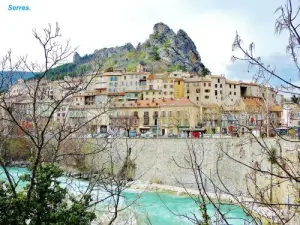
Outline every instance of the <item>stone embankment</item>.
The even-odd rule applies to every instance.
[[[24,168],[29,166],[27,165],[31,164],[27,161],[7,161],[6,164],[7,167],[19,167]]]

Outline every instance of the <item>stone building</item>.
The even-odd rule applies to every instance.
[[[187,99],[162,98],[157,100],[141,100],[134,102],[114,103],[112,106],[112,113],[110,114],[111,124],[118,124],[117,120],[118,121],[132,121],[131,117],[137,120],[131,125],[130,129],[134,129],[139,133],[144,133],[148,131],[152,132],[154,134],[164,135],[173,134],[177,134],[181,133],[185,131],[195,130],[199,116],[199,107],[197,106]]]

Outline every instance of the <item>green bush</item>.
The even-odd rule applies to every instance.
[[[164,43],[164,48],[167,49],[171,47],[171,41],[170,40],[166,40]]]
[[[133,62],[133,63],[128,64],[126,70],[126,71],[131,72],[136,71],[136,69],[137,63]]]
[[[153,47],[152,50],[151,54],[150,55],[150,59],[154,61],[156,61],[160,60],[160,57],[158,52],[158,48],[157,47]]]
[[[172,65],[167,68],[167,72],[172,72],[180,70],[185,71],[186,71],[186,68],[180,65]]]
[[[32,146],[30,142],[27,139],[23,138],[9,138],[11,139],[7,139],[4,143],[4,151],[2,152],[2,156],[5,160],[9,160],[16,161],[21,160],[28,161],[31,156],[31,150]]]
[[[8,184],[0,185],[0,218],[1,224],[10,225],[22,225],[27,224],[26,221],[30,221],[30,225],[61,225],[65,224],[80,225],[86,225],[91,224],[91,221],[96,218],[95,213],[88,210],[88,207],[92,199],[89,194],[85,194],[78,200],[71,196],[67,195],[67,189],[60,186],[59,178],[63,175],[63,171],[53,164],[47,164],[38,166],[35,177],[35,181],[32,186],[28,185],[20,190],[15,196],[14,191]],[[32,178],[32,173],[20,177],[21,182],[29,183]],[[30,197],[27,193],[31,193]]]

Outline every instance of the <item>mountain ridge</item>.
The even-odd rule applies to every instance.
[[[206,75],[207,70],[201,60],[200,55],[193,41],[184,30],[180,29],[176,33],[167,25],[163,23],[156,23],[153,28],[153,31],[145,42],[139,44],[135,47],[129,42],[121,46],[98,49],[92,53],[81,56],[76,52],[74,53],[72,63],[65,64],[57,67],[50,71],[50,74],[63,76],[65,74],[75,75],[79,71],[87,71],[92,70],[93,62],[97,61],[97,65],[101,65],[101,70],[106,71],[112,71],[116,69],[131,72],[135,71],[138,64],[143,65],[148,72],[171,72],[176,70],[180,70],[199,73],[199,74]]]

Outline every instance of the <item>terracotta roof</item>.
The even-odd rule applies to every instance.
[[[108,93],[107,95],[112,96],[124,96],[125,94],[125,92],[115,92],[117,93],[110,92],[112,93]]]
[[[155,79],[155,75],[153,74],[152,74],[148,76],[147,80],[154,80]]]
[[[244,102],[246,106],[262,106],[264,105],[263,101],[259,98],[243,98],[243,102]]]
[[[152,101],[154,100],[140,100],[133,102],[115,103],[114,106],[117,107],[139,107],[143,108],[152,107],[159,107],[178,106],[197,106],[189,100],[184,98],[180,99],[166,98]]]
[[[271,106],[271,111],[275,111],[273,112],[277,111],[278,112],[283,111],[282,107],[279,105],[275,105]]]

